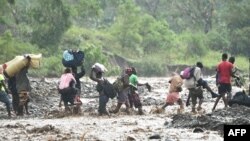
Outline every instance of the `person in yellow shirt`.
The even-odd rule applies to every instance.
[[[169,81],[170,85],[169,94],[167,95],[166,102],[162,107],[162,109],[164,109],[169,105],[173,105],[176,101],[180,106],[180,107],[179,111],[183,111],[184,109],[183,101],[182,100],[179,94],[180,91],[182,91],[183,80],[182,80],[181,76],[175,73],[174,73],[172,78]]]
[[[5,79],[3,73],[3,68],[4,67],[0,66],[0,101],[4,103],[5,103],[9,118],[10,116],[11,118],[11,103],[8,96],[7,92],[7,88],[4,81]]]

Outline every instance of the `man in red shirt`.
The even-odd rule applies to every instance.
[[[213,112],[215,109],[217,104],[221,97],[223,97],[222,98],[224,102],[226,108],[228,105],[228,100],[231,99],[231,78],[232,74],[233,64],[227,61],[228,55],[225,53],[223,53],[222,56],[222,60],[218,65],[216,71],[217,69],[218,79],[218,90],[220,95],[216,100],[212,110]],[[227,94],[227,98],[226,99],[225,94]]]

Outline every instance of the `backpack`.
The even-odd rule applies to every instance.
[[[113,83],[113,85],[115,89],[118,93],[122,91],[124,89],[124,85],[128,84],[127,85],[129,84],[129,76],[127,75],[123,75],[125,76],[121,76],[116,79]]]
[[[118,77],[113,83],[113,85],[115,89],[117,92],[121,92],[123,88],[123,78],[122,77]]]
[[[113,83],[112,85],[107,79],[104,79],[103,87],[103,91],[106,96],[112,99],[116,97],[117,95],[117,90],[116,92],[114,85],[113,87]]]
[[[183,71],[182,78],[185,79],[189,79],[193,77],[194,77],[194,73],[195,67],[186,67]]]

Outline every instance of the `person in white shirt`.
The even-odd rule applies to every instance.
[[[194,72],[193,77],[189,78],[191,79],[186,79],[184,82],[184,84],[189,91],[189,95],[186,104],[187,107],[189,104],[189,100],[191,96],[192,100],[192,111],[195,112],[196,99],[198,98],[200,99],[198,108],[197,109],[197,110],[201,110],[201,106],[203,98],[203,94],[202,88],[204,88],[208,90],[211,94],[213,99],[214,98],[220,96],[214,92],[213,91],[209,86],[207,82],[206,81],[202,79],[202,74],[203,64],[201,62],[197,62],[195,68]]]

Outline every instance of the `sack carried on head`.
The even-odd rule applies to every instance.
[[[103,73],[107,71],[106,67],[102,64],[98,63],[96,63],[91,67],[93,68],[98,72],[102,72]]]
[[[85,56],[83,51],[73,51],[65,50],[63,54],[62,63],[65,67],[75,67],[79,66],[83,63],[84,59]]]
[[[6,69],[5,67],[4,74],[7,78],[11,78],[12,77],[22,70],[23,68],[28,67],[33,68],[35,69],[40,67],[41,63],[42,54],[28,54],[21,56],[17,56],[13,59],[5,63]]]

